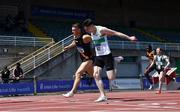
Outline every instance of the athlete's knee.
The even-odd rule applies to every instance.
[[[100,79],[100,74],[98,72],[94,72],[93,77],[96,79]]]
[[[159,82],[163,82],[163,78],[159,78]]]
[[[83,73],[81,72],[76,72],[75,75],[76,78],[81,78],[81,77]]]
[[[114,69],[112,70],[107,71],[107,75],[109,80],[114,80],[116,76],[115,70]]]
[[[115,79],[116,75],[114,73],[109,75],[108,74],[108,79],[111,81]]]
[[[162,82],[163,81],[163,77],[161,76],[159,76],[159,81]]]

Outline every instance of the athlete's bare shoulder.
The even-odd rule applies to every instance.
[[[91,36],[88,34],[84,34],[83,37],[83,41],[84,43],[88,43],[92,41]]]

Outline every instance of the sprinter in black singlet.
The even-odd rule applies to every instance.
[[[73,87],[70,92],[69,92],[65,94],[62,95],[65,97],[72,97],[76,91],[79,85],[81,78],[81,77],[85,72],[89,74],[87,75],[90,75],[90,77],[93,77],[93,54],[91,50],[91,36],[87,34],[83,33],[81,26],[79,23],[77,23],[72,25],[72,32],[74,36],[73,39],[74,39],[72,43],[64,48],[64,50],[66,50],[76,47],[80,55],[80,59],[81,57],[82,62],[75,74],[75,80],[73,86]]]
[[[149,74],[153,71],[155,70],[155,63],[150,69],[149,67],[153,61],[155,53],[154,50],[153,50],[151,45],[150,44],[146,50],[146,57],[148,58],[149,62],[149,63],[145,70],[144,75],[150,84],[149,89],[150,90],[154,89],[153,88],[153,84],[151,78],[151,76]]]

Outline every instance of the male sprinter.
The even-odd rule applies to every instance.
[[[82,62],[75,74],[75,79],[73,87],[70,92],[69,92],[65,94],[62,95],[65,97],[72,97],[76,91],[79,85],[81,78],[81,77],[86,71],[92,78],[93,76],[93,54],[91,50],[91,36],[82,32],[82,28],[80,24],[78,23],[72,25],[72,32],[74,36],[73,38],[74,38],[73,42],[69,45],[64,48],[64,50],[68,50],[72,48],[76,47],[80,55],[80,57],[82,61]]]
[[[107,37],[108,36],[117,36],[123,38],[128,39],[132,41],[136,41],[137,40],[135,36],[131,36],[131,37],[119,32],[109,29],[105,27],[99,26],[94,25],[94,24],[91,19],[87,19],[83,22],[83,26],[86,32],[90,33],[91,35],[92,40],[95,47],[96,57],[95,55],[94,69],[94,73],[93,75],[95,79],[97,86],[98,87],[100,92],[100,97],[94,102],[99,102],[106,101],[107,99],[107,98],[104,91],[102,79],[101,80],[100,74],[104,66],[106,67],[106,72],[109,80],[111,80],[115,79],[114,62],[114,58],[113,58],[108,44]]]
[[[153,89],[153,86],[152,81],[149,74],[151,72],[154,70],[155,70],[155,63],[150,69],[149,67],[153,61],[155,53],[153,50],[151,45],[149,45],[149,46],[146,50],[146,56],[149,60],[149,64],[146,69],[144,73],[145,76],[150,84],[149,90]],[[148,70],[148,68],[149,68],[149,69]]]
[[[156,51],[156,55],[154,57],[153,61],[149,67],[148,66],[148,70],[155,64],[156,71],[158,72],[159,76],[159,90],[155,93],[160,94],[161,94],[162,84],[163,83],[166,71],[165,71],[169,65],[170,64],[169,59],[167,56],[162,54],[162,49],[161,48],[157,48]]]

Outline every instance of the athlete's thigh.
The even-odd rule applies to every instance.
[[[87,71],[88,67],[93,63],[89,60],[88,61],[82,62],[77,71],[76,72],[76,73],[81,74],[82,74]]]
[[[162,70],[159,75],[159,80],[163,80],[164,76],[164,72]]]
[[[116,76],[114,68],[113,70],[106,71],[108,79],[111,80],[115,79]]]
[[[93,65],[93,61],[91,61],[88,65],[87,70],[86,68],[86,72],[87,72],[89,76],[93,77],[94,70]]]

